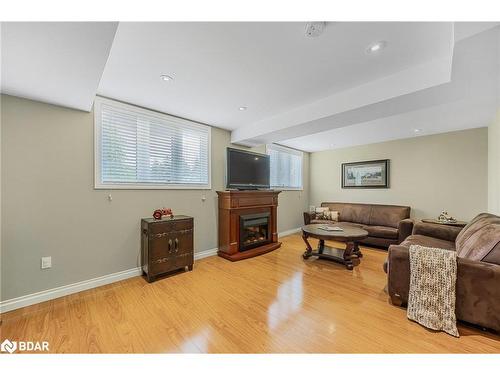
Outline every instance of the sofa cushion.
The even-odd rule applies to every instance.
[[[390,245],[399,243],[398,239],[385,238],[369,236],[359,242],[360,243],[371,246],[378,247],[386,248],[387,249]]]
[[[371,215],[368,224],[372,226],[381,226],[397,228],[401,220],[406,219],[410,217],[410,207],[406,206],[380,205],[372,205]]]
[[[335,224],[337,223],[331,220],[317,219],[316,219],[311,219],[310,224]]]
[[[345,206],[340,214],[340,220],[345,221],[363,224],[369,224],[369,219],[371,210],[371,206],[362,204],[350,204]]]
[[[440,248],[448,250],[455,250],[455,243],[453,242],[431,237],[426,236],[422,235],[414,235],[416,234],[408,236],[405,241],[403,241],[400,245],[408,248],[412,245],[420,245],[425,247],[429,247]]]
[[[457,254],[459,257],[479,261],[481,261],[488,256],[491,251],[500,243],[500,217],[486,213],[482,213],[475,217],[458,235],[456,239],[456,244]]]
[[[324,202],[320,205],[323,207],[328,207],[332,211],[339,211],[339,220],[345,222],[352,222],[364,224],[369,224],[369,220],[371,212],[371,204],[350,203]]]
[[[398,229],[390,227],[380,226],[372,226],[366,225],[362,227],[362,228],[369,232],[369,236],[381,238],[388,238],[397,239],[398,237]]]
[[[339,224],[349,226],[360,228],[364,227],[363,226],[362,224],[351,222],[343,221],[336,223]]]
[[[330,202],[324,202],[320,205],[323,207],[328,207],[330,210],[339,212],[339,220],[343,221],[359,223],[367,225],[392,227],[397,228],[400,221],[410,217],[410,212],[411,208],[407,206],[386,205],[372,204],[352,203]]]

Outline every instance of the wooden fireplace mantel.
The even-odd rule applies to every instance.
[[[245,191],[230,190],[226,191],[217,191],[218,196],[219,218],[219,242],[218,255],[226,259],[235,261],[252,257],[272,251],[280,247],[282,243],[278,242],[277,225],[277,217],[278,195],[281,191],[267,190],[253,190]],[[269,242],[261,246],[240,252],[240,216],[250,214],[258,213],[269,212],[270,214]]]

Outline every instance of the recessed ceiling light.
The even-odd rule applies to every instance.
[[[378,52],[387,46],[387,42],[383,41],[379,41],[379,42],[374,43],[367,48],[367,52],[370,53],[374,53]]]
[[[173,79],[174,78],[168,75],[162,74],[164,75],[160,75],[161,80],[166,81],[172,81]]]
[[[239,107],[240,112],[241,111],[243,111],[247,110],[247,107],[246,106],[243,106]]]
[[[418,133],[422,132],[422,129],[416,128],[415,130],[414,128],[414,133]]]
[[[326,26],[326,22],[308,22],[306,25],[306,30],[305,32],[307,37],[316,37],[322,34]]]

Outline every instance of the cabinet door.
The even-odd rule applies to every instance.
[[[193,231],[192,228],[187,230],[176,231],[171,233],[171,238],[173,238],[174,244],[173,249],[173,253],[175,260],[175,267],[180,268],[188,266],[193,264],[194,260],[193,235]]]
[[[173,238],[166,233],[157,233],[155,234],[151,234],[149,245],[150,249],[150,259],[151,271],[153,274],[157,274],[170,271],[170,270],[174,269],[174,258],[173,251],[174,247],[174,242]]]

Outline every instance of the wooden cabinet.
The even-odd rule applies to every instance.
[[[157,220],[150,218],[142,219],[141,224],[141,250],[142,268],[147,277],[148,282],[152,282],[160,275],[173,271],[187,267],[189,271],[193,269],[194,259],[193,233],[194,229],[192,217],[177,215],[172,218]]]

